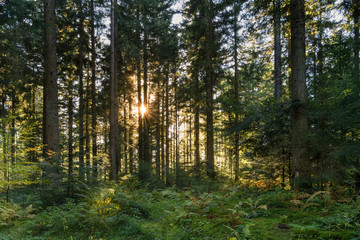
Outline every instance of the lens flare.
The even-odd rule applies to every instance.
[[[146,112],[147,109],[146,108],[144,104],[142,104],[140,108],[140,113],[142,114],[142,118]]]

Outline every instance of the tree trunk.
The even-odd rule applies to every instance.
[[[161,150],[160,152],[161,143],[160,128],[161,130],[160,112],[160,98],[161,82],[159,78],[158,83],[156,96],[156,100],[155,100],[157,108],[156,112],[156,116],[158,116],[159,121],[156,121],[156,161],[156,175],[160,180],[160,158]]]
[[[174,79],[175,101],[175,182],[178,187],[180,183],[179,169],[180,167],[179,160],[179,152],[178,133],[178,115],[179,107],[178,98],[178,94],[177,79],[175,75]],[[174,71],[174,76],[176,73],[176,71]]]
[[[68,194],[71,195],[73,191],[72,192],[73,172],[73,91],[72,80],[70,80],[68,88],[68,92],[69,96],[68,97],[68,116],[69,114],[68,123]]]
[[[213,16],[212,12],[213,10],[212,1],[210,0],[208,5],[207,14],[207,24],[206,47],[206,71],[205,75],[206,91],[206,105],[205,109],[206,115],[206,148],[207,170],[207,175],[212,178],[216,177],[215,176],[214,161],[214,130],[213,107],[213,98],[214,76],[213,61],[214,53],[213,49],[214,45],[214,35]]]
[[[354,6],[353,14],[354,22],[354,79],[356,84],[357,82],[357,85],[360,89],[360,82],[359,73],[360,69],[359,60],[359,50],[360,46],[359,29],[359,21],[360,9],[359,0],[354,0],[353,4]]]
[[[137,79],[138,99],[138,150],[138,157],[139,169],[142,162],[143,164],[144,158],[144,150],[143,131],[143,119],[141,113],[141,107],[143,103],[142,100],[142,96],[141,75],[141,60],[140,56],[141,48],[141,31],[138,27],[137,30],[137,43],[138,53],[136,65],[137,65]],[[140,10],[138,6],[137,11],[137,21],[140,21]]]
[[[59,167],[60,167],[60,152],[59,129],[58,100],[57,69],[56,42],[56,24],[55,5],[55,1],[49,0],[44,0],[45,35],[44,67],[43,109],[43,133],[44,155],[47,162],[45,168],[45,177],[50,179],[52,183],[56,185],[60,183],[61,179]]]
[[[169,170],[170,160],[170,151],[169,132],[170,123],[169,114],[169,74],[169,68],[167,65],[166,69],[165,84],[165,91],[166,93],[165,102],[165,146],[166,158],[165,165],[166,185],[170,185],[170,174]]]
[[[2,153],[2,158],[4,166],[4,180],[7,181],[8,185],[6,188],[6,202],[9,202],[9,189],[10,191],[9,182],[9,170],[7,154],[7,135],[6,131],[7,127],[6,121],[3,119],[2,124],[2,138],[3,136],[2,143],[3,143],[2,148],[3,152]],[[2,101],[2,106],[4,112],[5,110],[5,105],[6,97],[4,92],[3,94]]]
[[[110,70],[110,156],[111,170],[110,179],[114,181],[118,181],[118,172],[119,166],[117,166],[118,162],[117,150],[118,146],[118,91],[117,76],[116,72],[117,70],[116,66],[115,39],[115,14],[116,0],[111,0],[111,35]]]
[[[295,190],[297,190],[311,187],[310,174],[310,163],[308,158],[307,139],[306,141],[307,135],[308,125],[306,105],[306,100],[307,90],[306,86],[305,51],[305,7],[304,0],[291,0],[290,6],[291,16],[291,89],[293,109],[292,116],[292,149],[293,171],[293,186]]]
[[[281,37],[280,39],[281,33],[281,25],[280,19],[281,21],[281,15],[280,0],[275,0],[274,22],[274,68],[275,88],[275,96],[276,100],[280,101],[281,100],[282,92],[282,87],[281,68]]]
[[[127,174],[128,172],[128,157],[127,159],[128,153],[128,135],[127,131],[128,127],[127,118],[126,101],[126,95],[127,87],[126,89],[127,84],[126,83],[126,79],[123,80],[125,81],[124,88],[125,86],[124,93],[124,103],[123,107],[124,119],[124,139],[123,137],[124,143],[124,173]]]
[[[200,100],[201,96],[199,82],[198,70],[198,66],[196,62],[194,68],[194,72],[195,89],[194,100],[194,105],[195,117],[194,121],[195,135],[194,145],[195,149],[195,174],[198,178],[199,177],[201,172],[200,153]],[[196,44],[195,49],[199,48],[198,47],[198,44]]]
[[[93,169],[93,177],[95,182],[97,180],[98,170],[97,147],[97,134],[96,103],[96,56],[95,23],[95,19],[94,4],[94,0],[91,0],[91,104],[92,124],[91,128],[92,142],[92,147]]]
[[[166,108],[165,105],[165,90],[164,86],[165,84],[163,80],[162,87],[161,102],[162,102],[161,121],[161,161],[161,174],[162,180],[164,183],[166,179],[165,178],[166,174],[165,169],[165,147],[166,149],[165,140],[165,113]]]
[[[85,169],[86,179],[88,182],[91,178],[91,174],[90,167],[91,169],[90,158],[90,133],[89,129],[90,123],[90,113],[89,109],[90,91],[89,81],[87,81],[86,86],[86,93],[85,112],[86,110],[85,119]]]
[[[133,129],[132,131],[133,126],[129,126],[129,132],[128,130],[129,138],[129,170],[132,175],[134,173],[133,150]],[[128,100],[129,114],[128,119],[131,124],[132,122],[132,117],[133,113],[132,108],[132,98],[131,94],[128,94]]]
[[[235,104],[237,105],[239,102],[239,85],[238,66],[238,55],[237,51],[238,45],[238,33],[237,35],[238,29],[237,23],[238,11],[236,1],[234,1],[234,26],[233,24],[234,30],[234,73],[235,71],[234,78],[234,94]],[[239,181],[239,149],[240,135],[238,131],[235,132],[234,143],[235,163],[234,171],[235,177],[235,181]],[[235,127],[238,123],[239,117],[238,109],[236,107],[235,112]]]
[[[84,169],[84,139],[85,141],[84,134],[84,94],[83,73],[83,61],[84,57],[83,48],[83,42],[84,34],[83,25],[84,19],[81,14],[80,18],[79,29],[79,60],[78,64],[79,64],[78,68],[79,84],[79,177],[80,181],[84,181],[84,174],[85,176]],[[82,6],[80,6],[81,12],[82,10]],[[80,5],[81,3],[83,1],[80,1]]]
[[[149,179],[151,171],[151,158],[149,140],[150,119],[148,114],[146,111],[143,117],[143,152],[144,156],[143,161],[139,166],[139,177],[142,181],[143,180]],[[149,111],[148,100],[148,93],[147,95],[148,87],[148,62],[147,39],[147,30],[144,30],[143,54],[143,69],[144,87],[143,92],[144,90],[143,102],[145,107],[147,111]]]
[[[16,144],[15,137],[16,131],[15,126],[16,128],[16,121],[15,123],[16,117],[16,92],[12,93],[12,104],[11,109],[12,113],[11,122],[11,153],[10,157],[12,166],[14,163],[15,165],[16,151]]]

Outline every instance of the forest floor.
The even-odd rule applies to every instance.
[[[139,182],[133,180],[117,185],[108,185],[87,188],[86,193],[79,195],[76,200],[70,199],[59,205],[45,208],[41,208],[41,201],[27,198],[30,205],[24,201],[20,204],[0,202],[0,239],[94,239],[110,240],[115,239],[182,239],[186,240],[195,239],[227,239],[231,240],[242,239],[285,239],[360,239],[360,200],[350,199],[349,189],[340,187],[331,191],[316,191],[312,193],[297,193],[279,188],[268,190],[261,186],[253,187],[231,183],[220,183],[208,181],[185,188],[153,188],[141,186]]]

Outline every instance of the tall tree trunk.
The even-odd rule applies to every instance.
[[[353,5],[354,5],[353,9],[354,29],[354,79],[357,84],[357,85],[360,89],[360,85],[359,70],[360,72],[359,57],[360,42],[359,33],[359,25],[360,7],[359,0],[354,0]]]
[[[275,93],[274,93],[276,101],[280,102],[282,95],[282,86],[281,65],[282,67],[281,60],[281,5],[280,0],[275,0],[274,13],[274,71]],[[282,163],[282,179],[284,183],[285,181],[285,157],[284,152],[285,148],[283,144],[279,150]]]
[[[117,77],[116,70],[117,72],[116,63],[115,40],[115,8],[117,4],[115,0],[111,0],[111,37],[110,68],[110,156],[111,170],[110,179],[116,181],[117,181],[118,177],[118,172],[119,166],[117,166],[118,162],[118,139],[119,136],[118,131],[118,90]]]
[[[293,170],[293,186],[295,190],[311,187],[310,174],[310,163],[308,157],[308,153],[306,136],[308,129],[308,125],[306,104],[307,90],[306,86],[305,51],[305,7],[304,0],[291,0],[290,4],[291,24],[291,89],[293,109],[292,116],[292,148]]]
[[[234,1],[234,23],[233,27],[234,33],[234,73],[235,71],[234,78],[234,97],[236,105],[239,103],[239,85],[238,64],[238,51],[237,53],[238,45],[238,27],[237,23],[238,11],[237,1]],[[234,158],[235,163],[234,172],[235,177],[235,181],[239,181],[239,149],[240,135],[238,131],[236,131],[234,138],[234,142],[235,142],[234,146],[235,160]],[[238,123],[239,117],[238,109],[236,109],[235,116],[235,127]]]
[[[84,171],[84,139],[85,141],[84,134],[84,94],[83,73],[83,61],[84,57],[83,44],[84,32],[83,25],[84,19],[82,15],[83,15],[82,13],[80,17],[79,30],[79,60],[78,64],[79,64],[78,68],[79,86],[79,177],[80,181],[84,181],[85,172]],[[80,0],[80,11],[82,11],[82,0]]]
[[[45,35],[44,67],[44,77],[43,100],[43,133],[44,153],[47,163],[45,167],[46,177],[50,179],[52,183],[56,185],[61,182],[60,170],[58,169],[60,166],[60,151],[59,128],[58,101],[57,69],[56,42],[56,24],[55,5],[55,1],[49,0],[44,0]]]
[[[124,88],[124,102],[123,106],[124,120],[124,173],[127,174],[128,172],[128,136],[127,130],[128,128],[127,118],[126,101],[126,94],[127,88],[126,79],[123,80],[125,81]]]
[[[138,159],[139,167],[140,169],[140,164],[142,164],[144,160],[144,149],[143,128],[143,118],[141,112],[141,107],[143,103],[142,98],[141,74],[141,56],[140,58],[141,50],[141,31],[139,26],[136,30],[137,32],[137,43],[138,55],[136,60],[137,74],[137,80],[138,100]],[[140,8],[141,7],[137,6],[137,20],[139,23],[140,19]]]
[[[90,128],[89,130],[90,124],[90,107],[89,109],[90,103],[89,105],[90,97],[90,90],[89,81],[87,81],[86,86],[86,93],[85,112],[86,110],[85,119],[85,169],[86,179],[88,182],[91,178],[91,173],[90,168],[91,170],[90,155]]]
[[[281,15],[280,0],[275,0],[274,22],[274,68],[275,88],[275,96],[276,100],[280,101],[282,94],[282,87],[281,66],[281,37],[280,39],[281,33]]]
[[[161,100],[162,104],[161,119],[161,159],[161,169],[162,169],[161,173],[162,181],[165,182],[165,178],[166,174],[165,169],[165,150],[166,146],[165,141],[165,116],[166,112],[165,101],[165,89],[164,87],[165,83],[163,80],[162,85],[162,89]]]
[[[146,111],[143,117],[143,151],[144,157],[143,161],[139,166],[139,178],[143,180],[147,180],[150,176],[151,168],[151,158],[149,140],[150,119],[148,114]],[[148,62],[147,39],[147,30],[144,30],[143,54],[143,69],[144,87],[143,91],[144,91],[143,101],[144,105],[148,112],[148,93],[147,95],[148,87]]]
[[[201,172],[200,153],[200,100],[201,96],[199,83],[198,66],[196,62],[194,68],[194,72],[195,89],[194,100],[194,105],[195,117],[194,121],[195,135],[194,145],[195,149],[195,174],[198,178],[199,177]],[[198,47],[198,43],[196,43],[195,49],[199,48]]]
[[[73,89],[72,80],[70,80],[68,88],[68,92],[69,96],[68,97],[68,116],[69,114],[68,123],[68,194],[71,195],[73,191],[72,192],[73,172]]]
[[[8,183],[8,185],[6,188],[6,202],[9,202],[9,189],[10,191],[9,182],[9,170],[7,154],[7,134],[6,132],[7,126],[6,122],[3,118],[2,123],[2,138],[3,136],[2,143],[3,143],[2,148],[3,152],[2,153],[2,158],[4,166],[4,181],[5,179]],[[5,107],[6,96],[4,92],[3,91],[2,104],[2,108],[4,112],[6,108]]]
[[[169,68],[167,65],[166,69],[165,84],[165,91],[166,93],[165,102],[165,147],[166,156],[165,165],[166,184],[169,185],[170,185],[170,174],[169,170],[170,160],[170,151],[169,132],[170,123],[169,114]]]
[[[206,106],[205,110],[206,114],[206,148],[207,170],[207,175],[212,178],[216,177],[215,176],[214,161],[214,130],[213,107],[213,98],[214,76],[213,62],[214,52],[214,37],[213,14],[213,5],[212,0],[210,0],[208,4],[207,15],[207,24],[206,47],[206,72],[205,76],[206,90]]]
[[[11,154],[10,156],[12,165],[15,164],[16,152],[16,143],[15,139],[16,129],[15,130],[16,124],[16,93],[12,93],[12,99],[11,114],[12,112],[11,121],[11,132],[10,130],[11,136]]]
[[[160,180],[160,158],[161,150],[160,152],[161,143],[160,128],[161,130],[160,111],[160,100],[161,82],[159,78],[158,83],[156,97],[155,103],[156,103],[157,110],[156,111],[156,115],[158,118],[158,120],[156,122],[156,160],[156,175]]]
[[[175,75],[174,79],[175,101],[175,182],[179,187],[180,181],[179,171],[180,166],[179,161],[179,152],[178,133],[178,115],[179,107],[178,98],[178,94],[177,79]],[[176,71],[174,71],[174,76],[176,73]]]
[[[129,170],[132,175],[134,172],[134,167],[133,144],[133,125],[129,126],[129,132],[128,130],[129,138]],[[128,99],[129,115],[128,117],[129,123],[133,124],[132,123],[132,118],[133,114],[132,105],[132,98],[131,94],[132,90],[130,88],[130,94],[128,94]]]
[[[95,181],[97,180],[98,170],[97,147],[97,134],[96,103],[96,50],[95,27],[95,16],[94,4],[94,0],[91,0],[91,106],[92,122],[91,127],[92,143],[92,147],[93,169],[93,177]]]

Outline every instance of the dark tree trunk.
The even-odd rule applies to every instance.
[[[133,125],[129,126],[129,132],[128,130],[129,138],[129,170],[131,174],[134,173],[134,164],[133,157],[134,159],[133,152],[133,129],[132,131]],[[129,117],[128,115],[128,119],[131,124],[132,122],[132,117],[133,113],[132,108],[132,97],[130,93],[128,96]]]
[[[178,98],[178,94],[177,79],[178,78],[174,77],[175,103],[175,182],[179,187],[180,181],[179,171],[180,166],[179,161],[179,151],[178,134],[178,115],[179,107]],[[175,71],[174,74],[176,74]]]
[[[205,75],[206,91],[206,100],[205,98],[206,105],[205,109],[206,117],[206,148],[207,170],[207,175],[212,178],[216,177],[215,176],[214,161],[214,130],[213,107],[213,98],[214,76],[213,62],[214,52],[214,36],[213,15],[212,10],[213,12],[213,4],[211,0],[210,0],[208,4],[207,17],[207,23],[206,46],[206,71]]]
[[[68,123],[68,194],[71,195],[73,191],[72,192],[73,172],[73,113],[73,86],[72,81],[69,82],[68,91],[68,95],[69,93],[68,100],[68,116],[69,114]]]
[[[195,148],[195,174],[198,178],[200,175],[201,170],[200,155],[200,97],[201,99],[200,92],[199,80],[198,71],[198,67],[196,62],[194,68],[194,72],[195,90],[194,106],[195,116],[194,122],[195,134],[194,146]],[[197,48],[198,47],[196,43],[196,50]]]
[[[234,97],[236,105],[239,103],[239,84],[238,65],[238,54],[237,50],[238,46],[238,33],[237,35],[238,29],[237,21],[238,13],[238,6],[236,5],[236,1],[234,1],[234,23],[233,27],[234,33],[234,73],[235,71],[234,78]],[[238,131],[235,133],[234,142],[234,150],[235,160],[234,158],[235,164],[234,170],[235,176],[235,181],[239,181],[239,149],[240,135]],[[235,127],[238,123],[239,117],[238,109],[236,107],[235,118]]]
[[[7,154],[7,135],[6,131],[7,127],[6,121],[2,121],[2,138],[3,136],[2,143],[3,143],[2,148],[3,152],[2,153],[2,158],[4,166],[4,181],[5,179],[8,183],[9,184],[9,170]],[[2,106],[4,112],[5,110],[5,106],[6,96],[3,92],[2,102]],[[9,185],[6,188],[6,202],[9,202],[9,192],[10,188]]]
[[[44,81],[43,106],[43,133],[44,153],[47,163],[45,167],[45,174],[46,178],[51,178],[52,183],[56,184],[60,183],[61,179],[59,167],[60,167],[60,151],[59,128],[58,101],[57,69],[56,42],[56,24],[55,5],[55,1],[49,0],[44,0],[45,35],[44,67]]]
[[[118,172],[119,166],[117,166],[118,162],[118,137],[119,137],[118,130],[118,90],[117,77],[116,70],[117,72],[116,63],[115,40],[115,14],[116,0],[112,0],[111,5],[111,37],[110,74],[110,156],[111,170],[110,179],[116,181],[117,181],[118,177]]]
[[[160,135],[161,141],[161,177],[163,182],[165,182],[165,178],[166,174],[165,169],[165,148],[165,113],[166,108],[165,105],[165,90],[164,86],[165,84],[163,81],[162,85],[162,89],[161,100],[162,104],[161,119],[161,137]]]
[[[290,6],[291,16],[291,80],[292,108],[292,149],[293,171],[293,186],[295,190],[311,187],[310,174],[310,163],[308,158],[307,135],[308,125],[306,105],[307,89],[306,85],[305,52],[305,7],[304,0],[291,0]]]
[[[91,103],[92,125],[91,129],[92,141],[92,147],[93,169],[93,177],[95,181],[97,180],[98,170],[97,147],[97,133],[96,102],[96,51],[95,28],[95,16],[94,4],[94,0],[91,0]]]
[[[275,97],[279,102],[282,96],[282,86],[281,67],[281,37],[280,39],[281,33],[281,25],[280,18],[281,20],[280,4],[280,0],[275,0],[274,22],[274,68],[275,88]]]
[[[354,79],[360,89],[360,82],[359,73],[360,69],[359,60],[359,50],[360,46],[359,29],[359,23],[360,9],[359,0],[354,0],[353,4],[354,6],[353,12],[354,26]]]
[[[89,81],[87,81],[86,86],[86,96],[85,109],[86,113],[85,116],[85,167],[86,179],[88,182],[91,178],[91,174],[90,167],[91,169],[90,156],[90,133],[89,129],[90,125],[90,113],[89,109],[90,103],[89,105],[90,95],[90,90]]]
[[[142,162],[140,162],[139,169],[139,177],[142,181],[143,180],[149,179],[151,171],[151,159],[149,139],[150,120],[149,115],[146,111],[143,117],[143,153],[144,157]],[[144,90],[143,102],[147,112],[149,110],[148,101],[148,61],[147,38],[147,30],[144,30],[143,54],[143,71],[144,85],[143,92]]]
[[[126,83],[126,79],[124,79],[125,83],[124,98],[123,110],[124,116],[124,139],[123,137],[124,145],[124,173],[127,174],[128,172],[128,130],[127,132],[128,127],[127,118],[126,101],[126,90],[127,92]]]
[[[16,131],[15,126],[16,128],[16,93],[13,93],[12,96],[12,104],[11,109],[12,113],[11,124],[11,153],[10,157],[11,159],[11,163],[12,165],[15,164],[16,152],[16,146],[15,137]]]
[[[141,31],[139,27],[137,30],[137,43],[138,53],[136,65],[137,65],[137,79],[138,99],[138,126],[139,124],[138,131],[138,159],[139,167],[140,169],[140,165],[144,162],[144,149],[143,128],[143,119],[141,113],[141,107],[143,103],[142,100],[142,96],[141,75],[141,59],[140,55],[141,49]],[[138,6],[137,11],[137,21],[140,21],[140,10]]]
[[[83,73],[83,61],[84,57],[83,48],[83,42],[84,34],[83,25],[84,19],[82,15],[82,13],[80,17],[79,30],[79,56],[78,68],[79,84],[79,177],[80,181],[84,181],[85,177],[84,166],[84,154],[85,156],[84,147],[84,139],[85,141],[84,134],[84,94]],[[82,6],[80,6],[81,11],[82,10]],[[80,3],[81,5],[81,0]]]
[[[170,160],[170,151],[169,132],[170,121],[169,110],[169,72],[169,68],[167,65],[166,69],[165,84],[165,90],[166,94],[165,101],[165,152],[166,156],[165,165],[166,185],[170,185],[170,174],[169,170]]]
[[[159,120],[156,121],[156,161],[156,174],[158,178],[159,180],[160,178],[160,170],[161,172],[160,163],[160,157],[161,153],[160,149],[161,145],[161,138],[160,131],[161,127],[160,114],[160,100],[161,82],[159,78],[158,83],[156,95],[156,100],[155,100],[157,108],[156,112],[156,116],[157,116]]]

